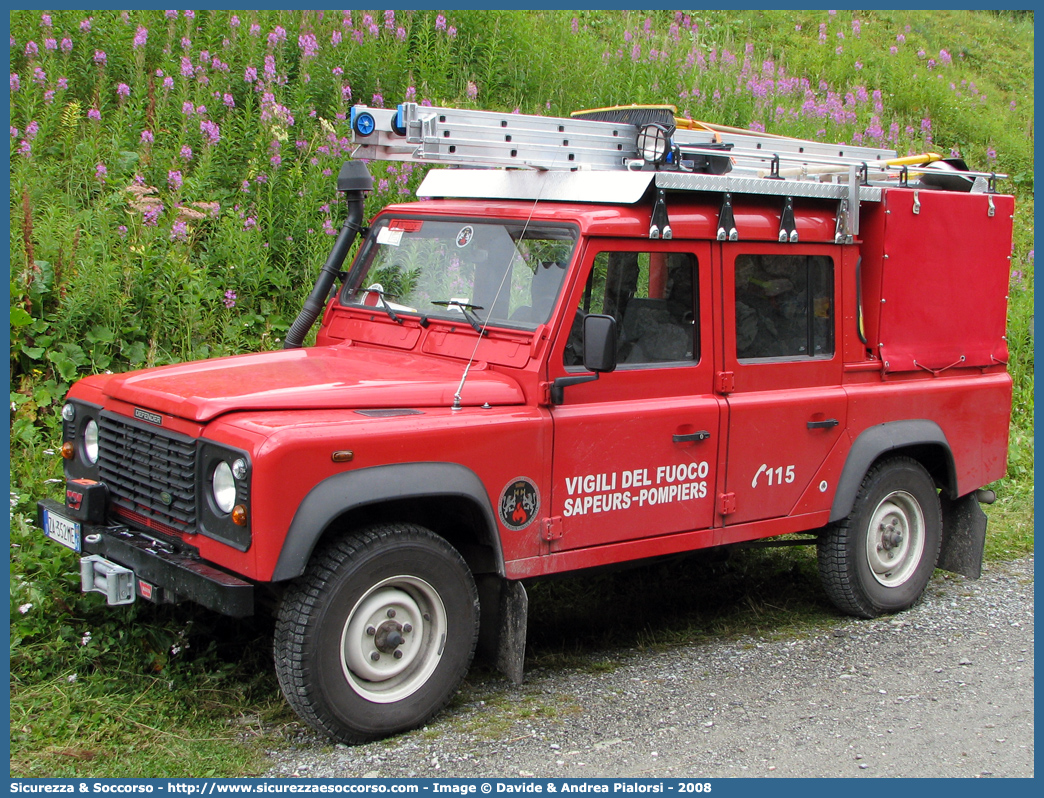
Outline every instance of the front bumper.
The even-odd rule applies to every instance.
[[[134,572],[134,595],[159,603],[188,600],[231,617],[246,617],[253,614],[255,598],[253,584],[218,569],[197,558],[176,552],[154,539],[120,524],[103,525],[84,521],[76,521],[80,526],[81,555],[98,555]],[[44,529],[44,512],[72,521],[72,515],[66,506],[54,500],[45,499],[38,502],[39,524]]]

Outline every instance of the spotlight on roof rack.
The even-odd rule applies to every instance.
[[[669,131],[663,124],[653,122],[641,127],[637,136],[637,149],[642,158],[648,163],[658,165],[664,163],[670,150]]]

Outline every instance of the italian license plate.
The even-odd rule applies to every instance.
[[[54,513],[44,507],[43,514],[43,529],[45,536],[79,553],[81,552],[81,524]]]

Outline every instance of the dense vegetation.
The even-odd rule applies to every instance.
[[[263,622],[245,629],[184,608],[99,608],[99,597],[79,595],[75,559],[34,531],[35,500],[52,492],[61,475],[56,411],[69,384],[82,375],[278,346],[311,286],[343,217],[332,177],[352,149],[346,116],[353,102],[390,106],[404,100],[549,114],[622,103],[669,102],[691,118],[814,139],[878,144],[906,153],[930,150],[964,158],[972,168],[1010,174],[1000,188],[1018,195],[1008,334],[1015,394],[1009,476],[999,487],[988,557],[1016,556],[1032,548],[1033,17],[1025,12],[395,12],[180,11],[11,12],[10,140],[12,769],[16,774],[197,775],[251,773],[262,719],[289,721],[269,672]],[[366,211],[412,195],[423,170],[375,162],[375,190]]]

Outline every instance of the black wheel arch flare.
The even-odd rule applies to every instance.
[[[881,456],[891,452],[902,452],[921,462],[941,486],[945,495],[954,499],[957,482],[952,450],[941,427],[934,421],[927,419],[910,419],[876,425],[865,430],[854,441],[842,471],[831,508],[830,521],[835,522],[847,517],[852,510],[862,480],[872,466]],[[930,462],[923,462],[924,457],[918,455],[931,451]]]
[[[504,559],[493,507],[483,484],[474,471],[460,464],[437,462],[419,462],[378,466],[350,471],[327,478],[311,489],[299,506],[293,518],[271,579],[276,582],[295,578],[303,573],[314,549],[331,525],[348,512],[391,501],[403,501],[430,498],[456,498],[468,501],[484,520],[480,543],[493,551],[496,574],[505,576]]]

